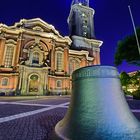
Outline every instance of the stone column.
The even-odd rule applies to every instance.
[[[96,51],[94,49],[93,54],[94,58],[93,62],[93,65],[97,65],[97,60]]]
[[[0,57],[1,55],[0,59],[1,57],[0,61],[0,65],[4,65],[4,55],[5,47],[5,43],[6,39],[2,37],[0,37]]]
[[[99,66],[101,62],[100,61],[100,53],[101,52],[97,51],[97,63]]]
[[[47,89],[46,90],[48,76],[48,70],[44,69],[44,88],[43,86],[44,90],[45,93],[44,94],[46,93]]]
[[[54,44],[51,51],[51,70],[54,71],[55,69],[55,55]]]
[[[20,52],[21,45],[22,43],[22,39],[19,38],[17,41],[16,50],[16,56],[14,62],[15,67],[19,62]]]
[[[25,94],[27,93],[27,88],[29,83],[27,75],[27,72],[25,68],[24,67],[23,75],[22,84],[23,82],[21,89],[22,87],[22,93]]]
[[[81,67],[83,67],[87,65],[86,61],[87,61],[85,57],[86,56],[84,56],[81,61]]]
[[[22,85],[23,73],[23,69],[20,65],[19,74],[20,72],[19,77],[19,84],[18,89],[21,90]]]
[[[99,48],[94,50],[93,49],[93,54],[95,59],[93,60],[93,64],[96,65],[100,65],[100,49]]]
[[[68,69],[69,65],[68,66],[69,62],[67,61],[69,61],[68,56],[68,52],[69,54],[68,50],[69,52],[68,48],[65,48],[64,51],[64,71],[68,73]]]

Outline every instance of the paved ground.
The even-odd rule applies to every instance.
[[[67,110],[69,104],[70,98],[68,97],[56,97],[52,96],[54,97],[28,97],[30,98],[22,97],[23,98],[15,97],[17,98],[12,97],[10,98],[0,97],[0,140],[51,140],[51,136],[53,132],[55,126],[57,122],[63,118]],[[134,100],[131,98],[127,98],[127,100],[135,116],[140,120],[140,101],[136,100]]]

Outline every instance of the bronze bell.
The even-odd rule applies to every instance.
[[[75,71],[72,76],[72,95],[70,105],[68,110],[65,116],[61,121],[56,124],[55,131],[57,137],[63,140],[140,140],[140,126],[139,122],[135,117],[130,110],[123,93],[121,86],[118,72],[115,67],[107,66],[90,66],[88,67],[81,68]]]

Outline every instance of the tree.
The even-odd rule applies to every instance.
[[[140,99],[140,71],[135,72],[137,73],[133,73],[129,75],[125,72],[123,72],[120,74],[120,78],[121,84],[125,94],[129,94],[133,95],[133,98],[138,99]]]
[[[115,57],[115,62],[114,62],[116,66],[121,65],[124,60],[128,63],[140,66],[140,55],[138,51],[138,48],[136,40],[134,33],[133,35],[130,35],[126,37],[122,40],[118,42],[118,46],[116,50]],[[140,28],[137,28],[137,33],[139,40],[140,43]]]
[[[132,76],[131,77],[131,82],[134,86],[138,88],[139,91],[140,89],[140,71],[138,71]]]
[[[125,87],[125,92],[127,92],[127,89],[130,83],[131,83],[130,78],[130,77],[126,72],[122,72],[120,75],[120,80],[123,87]]]
[[[140,71],[138,71],[133,75],[131,77],[131,82],[134,88],[136,89],[133,93],[133,98],[136,99],[140,99]]]

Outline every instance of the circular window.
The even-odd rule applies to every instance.
[[[30,79],[35,81],[38,80],[38,76],[36,75],[32,75],[30,78]]]

